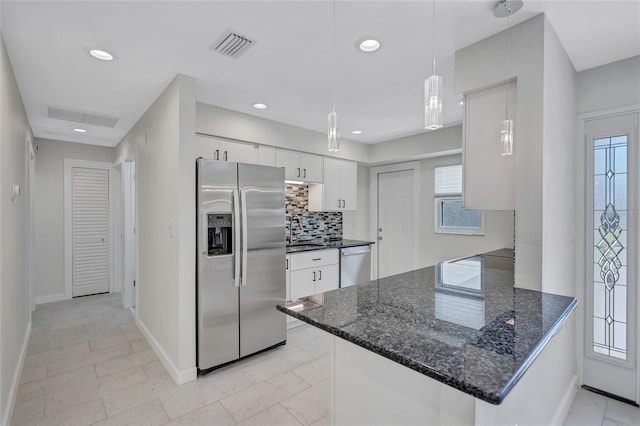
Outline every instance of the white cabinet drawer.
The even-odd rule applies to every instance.
[[[335,264],[339,263],[339,249],[327,249],[325,250],[318,250],[300,253],[291,254],[291,263],[290,268],[292,271],[309,268],[315,268],[327,265]]]

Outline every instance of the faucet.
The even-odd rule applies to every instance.
[[[294,219],[298,219],[297,220],[299,228],[301,228],[301,223],[299,215],[295,214],[292,214],[290,219],[289,228],[289,236],[288,241],[289,239],[289,245],[291,245],[293,241],[292,240],[292,235],[293,225]]]

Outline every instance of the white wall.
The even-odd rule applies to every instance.
[[[462,126],[458,125],[433,131],[424,131],[417,134],[380,143],[369,146],[369,163],[377,165],[397,163],[447,154],[461,153],[462,143]],[[452,105],[451,108],[463,108],[458,105]]]
[[[27,148],[32,136],[11,64],[3,40],[0,36],[0,420],[1,424],[8,424],[14,404],[22,366],[29,337],[31,322],[31,304],[29,297],[28,258],[29,254],[28,203],[29,198],[28,187]],[[11,190],[13,183],[20,186],[21,195],[11,201]]]
[[[576,108],[575,103],[576,93],[575,88],[576,72],[549,21],[545,17],[544,47],[543,138],[542,155],[543,224],[542,233],[542,291],[571,296],[575,295],[575,198],[576,190],[575,173],[576,161],[582,160],[576,157],[574,148]]]
[[[580,114],[616,108],[640,103],[640,55],[580,72],[576,79],[576,103],[577,113]]]
[[[419,232],[420,249],[419,266],[421,267],[433,265],[439,262],[486,252],[502,248],[513,248],[514,223],[512,211],[485,211],[484,235],[460,235],[435,233],[434,167],[462,164],[461,154],[444,157],[440,157],[421,160],[420,169],[422,175],[420,185],[421,193],[420,197],[421,225]]]
[[[456,52],[455,83],[455,93],[467,93],[503,82],[508,78],[517,77],[517,115],[514,121],[515,128],[514,151],[516,158],[516,247],[515,280],[518,287],[541,290],[542,268],[543,190],[542,186],[543,164],[542,147],[543,143],[544,43],[544,34],[545,20],[544,15],[539,15],[509,29],[509,75],[505,74],[505,31]]]
[[[137,223],[137,281],[138,299],[137,308],[138,324],[174,380],[180,383],[196,378],[195,360],[195,177],[195,80],[179,74],[149,108],[116,148],[116,157],[123,161],[139,148],[136,165]],[[170,225],[174,234],[170,236]]]
[[[35,139],[37,150],[35,169],[36,179],[35,216],[35,275],[36,303],[43,303],[64,299],[65,288],[64,263],[64,158],[73,159],[112,162],[115,156],[115,149],[90,145],[44,139]]]

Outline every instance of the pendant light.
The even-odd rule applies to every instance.
[[[500,143],[502,147],[502,151],[501,155],[505,156],[509,156],[513,154],[513,144],[514,140],[513,127],[513,120],[509,119],[509,98],[508,94],[509,88],[509,73],[508,69],[509,61],[509,39],[508,35],[509,25],[509,16],[521,9],[523,2],[520,0],[500,0],[496,5],[494,11],[494,16],[499,17],[506,17],[505,44],[505,76],[506,80],[505,87],[505,119],[501,121],[500,134]]]
[[[332,112],[329,113],[328,118],[328,151],[333,152],[338,152],[340,149],[340,132],[338,124],[338,117],[335,108],[335,4],[335,0],[333,2],[333,13],[332,36],[332,87],[333,105]]]
[[[440,129],[443,125],[442,112],[443,81],[442,76],[436,75],[435,34],[435,0],[432,0],[432,23],[433,35],[432,40],[433,48],[432,75],[424,81],[424,100],[425,122],[425,129],[430,130]]]

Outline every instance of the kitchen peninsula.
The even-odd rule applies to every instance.
[[[513,281],[513,250],[502,250],[448,262],[346,288],[330,291],[306,300],[278,306],[279,310],[331,334],[332,419],[334,424],[539,424],[561,423],[575,388],[575,374],[570,368],[573,355],[574,298],[515,288]]]

